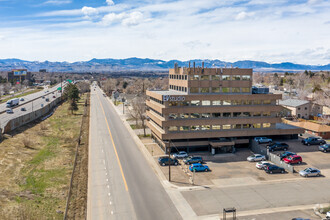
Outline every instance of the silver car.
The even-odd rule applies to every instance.
[[[253,162],[258,161],[262,161],[266,160],[266,157],[264,155],[258,154],[254,154],[252,155],[248,157],[247,156],[247,161]]]
[[[321,174],[320,170],[313,168],[307,168],[303,170],[298,173],[303,177],[316,176],[320,176]]]

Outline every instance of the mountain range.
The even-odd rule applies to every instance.
[[[41,69],[45,69],[49,72],[96,72],[101,73],[127,71],[166,71],[170,68],[173,68],[175,63],[182,67],[187,67],[190,61],[192,67],[194,61],[197,66],[201,66],[203,61],[205,67],[228,67],[249,68],[253,68],[254,71],[267,72],[296,71],[311,70],[315,71],[317,70],[330,71],[330,63],[326,65],[310,65],[298,64],[287,62],[272,64],[266,62],[247,60],[232,62],[227,62],[219,60],[200,59],[184,61],[174,60],[167,61],[154,59],[145,59],[132,57],[134,58],[120,59],[94,59],[87,61],[71,62],[73,63],[65,62],[54,62],[46,61],[42,62],[36,61],[28,61],[12,58],[14,59],[0,59],[0,71],[9,71],[12,69],[17,69],[22,68],[35,73]]]

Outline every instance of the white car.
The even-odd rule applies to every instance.
[[[265,137],[255,137],[254,140],[260,144],[265,143],[272,143],[272,139]]]
[[[319,176],[321,175],[321,171],[317,169],[313,168],[307,168],[303,170],[302,170],[299,172],[300,176],[304,177],[315,176]]]
[[[326,218],[329,219],[330,219],[330,211],[326,213]]]
[[[254,162],[258,161],[262,161],[266,160],[266,157],[264,155],[258,154],[254,154],[252,155],[248,157],[247,156],[247,161]]]
[[[188,157],[188,155],[185,151],[181,151],[177,153],[175,153],[174,152],[173,157],[178,159],[182,159]]]
[[[256,164],[256,168],[261,169],[265,168],[263,167],[267,165],[272,165],[272,163],[266,161],[262,161],[257,163]]]

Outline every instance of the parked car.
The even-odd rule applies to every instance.
[[[265,137],[255,137],[254,140],[260,144],[263,143],[271,143],[272,141],[272,139]]]
[[[26,111],[26,109],[27,108],[23,107],[22,106],[21,111]]]
[[[280,158],[282,160],[287,157],[289,156],[296,155],[296,153],[287,151],[284,152],[278,155]]]
[[[282,150],[286,151],[289,147],[289,145],[285,143],[281,143],[277,142],[270,145],[267,145],[267,149],[269,149],[269,151],[274,152],[272,151]]]
[[[262,161],[266,160],[266,157],[264,155],[258,154],[254,154],[252,155],[248,157],[247,156],[247,160],[251,162]]]
[[[14,113],[12,109],[6,109],[6,113],[10,114]]]
[[[302,170],[299,172],[300,176],[304,177],[315,176],[320,176],[321,174],[320,170],[313,168],[307,168],[303,170]]]
[[[300,164],[302,161],[302,160],[301,156],[297,155],[294,155],[287,157],[283,159],[284,162],[288,164],[296,164],[296,163]]]
[[[179,163],[177,159],[169,158],[168,156],[166,157],[159,157],[158,161],[161,166],[169,165],[169,164],[177,166]]]
[[[319,150],[325,152],[330,152],[330,144],[326,144],[319,146]]]
[[[256,168],[261,169],[263,169],[267,166],[274,165],[271,163],[266,161],[262,161],[257,163],[256,164]]]
[[[24,101],[24,98],[20,98],[20,101]]]
[[[326,218],[329,219],[330,219],[330,211],[326,213]]]
[[[207,172],[210,171],[209,167],[206,165],[205,165],[198,163],[194,163],[196,164],[192,164],[189,166],[189,170],[193,172],[194,171],[198,172],[199,171],[203,171]]]
[[[266,173],[271,173],[269,174],[278,173],[285,173],[285,169],[281,167],[275,166],[277,165],[271,165],[273,166],[269,166],[264,169]]]
[[[188,155],[185,151],[181,151],[177,153],[175,153],[174,152],[173,157],[178,159],[182,159],[188,157]]]
[[[319,145],[326,144],[326,141],[320,138],[314,137],[310,137],[308,138],[307,138],[303,140],[302,141],[303,144],[306,145],[310,146],[311,145]]]
[[[192,164],[199,163],[203,163],[203,158],[199,156],[190,156],[186,158],[182,161],[186,164]]]

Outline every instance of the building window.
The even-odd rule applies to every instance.
[[[298,110],[300,110],[300,107],[298,107]]]
[[[202,118],[210,118],[211,114],[209,113],[202,113],[201,116],[202,114]]]
[[[248,75],[242,75],[241,78],[241,80],[250,80],[252,78]]]
[[[223,105],[231,105],[231,100],[224,100],[223,103]]]
[[[241,129],[242,128],[241,124],[235,124],[231,126],[233,127],[231,128],[236,129]]]
[[[176,119],[177,118],[177,114],[170,113],[169,115],[169,119]]]
[[[222,78],[222,80],[230,80],[230,75],[223,75]]]
[[[233,112],[233,117],[238,117],[242,114],[240,112]]]
[[[226,124],[221,127],[224,129],[231,129],[231,125],[230,124]]]
[[[191,126],[190,129],[191,130],[200,130],[199,125],[195,126]]]
[[[242,93],[250,93],[250,88],[242,88]]]
[[[199,75],[193,75],[191,79],[192,80],[199,80]]]
[[[305,107],[305,110],[307,110],[307,107]]]
[[[181,77],[183,76],[179,75],[179,80],[181,80]]]
[[[272,125],[270,123],[263,123],[263,128],[268,128]]]
[[[216,118],[221,117],[221,113],[212,113],[212,117]]]
[[[175,126],[171,126],[167,129],[170,131],[177,131],[177,127]]]
[[[253,123],[253,128],[261,128],[261,123],[255,123],[254,125]]]
[[[210,130],[210,125],[201,125],[201,130]]]
[[[261,115],[261,113],[259,112],[254,112],[253,115],[255,117],[260,117]]]
[[[220,76],[218,75],[212,75],[212,80],[220,80]]]
[[[269,112],[263,112],[263,116],[270,116],[272,114]]]
[[[229,88],[227,87],[222,87],[222,92],[225,93],[229,93]]]
[[[191,102],[191,106],[199,106],[200,105],[200,101],[198,100],[192,100]]]
[[[209,87],[205,88],[201,88],[201,93],[209,93]]]
[[[251,117],[251,116],[250,112],[243,112],[243,116],[246,117]]]
[[[246,129],[250,128],[251,126],[251,124],[243,124],[243,128]]]
[[[254,100],[254,105],[260,105],[261,104],[261,100]]]
[[[202,100],[202,106],[207,106],[211,105],[211,102],[208,100]]]
[[[169,106],[178,106],[178,102],[172,101],[170,101],[169,104]]]
[[[220,130],[221,128],[221,126],[219,125],[212,125],[212,129],[215,130]]]
[[[212,87],[212,93],[219,93],[220,91],[220,87]]]
[[[233,75],[232,78],[232,80],[240,80],[241,76],[240,78],[240,75]]]
[[[241,105],[241,100],[232,100],[232,105]]]
[[[184,79],[187,80],[187,75],[186,76],[185,74]]]
[[[200,118],[200,114],[198,113],[191,113],[191,118]]]
[[[201,80],[209,80],[209,75],[201,75]]]
[[[221,101],[217,100],[218,101],[212,101],[212,105],[215,106],[221,105]]]
[[[229,112],[224,112],[223,115],[223,117],[231,117],[231,113]]]
[[[190,89],[190,93],[199,93],[199,88],[197,87],[191,87]]]
[[[268,105],[271,104],[271,100],[264,100],[263,103],[264,105]]]
[[[240,88],[236,87],[233,87],[232,89],[232,93],[240,93]]]
[[[182,103],[181,101],[181,106],[189,106],[189,102],[185,101],[183,101]]]
[[[180,126],[180,131],[189,131],[189,126]]]
[[[242,100],[242,104],[245,105],[251,105],[252,103],[252,101],[248,100]]]
[[[187,87],[186,88],[185,86],[184,91],[187,92]]]
[[[189,113],[182,113],[181,115],[180,113],[180,118],[185,119],[185,118],[189,118]]]

